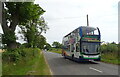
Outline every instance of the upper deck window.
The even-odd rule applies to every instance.
[[[81,31],[82,29],[82,35],[99,35],[98,29],[97,28],[89,27],[82,27]]]

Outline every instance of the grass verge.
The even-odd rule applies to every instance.
[[[62,54],[62,49],[51,48],[49,51],[52,52]]]
[[[114,53],[110,52],[112,53],[105,53],[101,55],[101,61],[107,63],[115,64],[120,65],[120,59],[118,57],[118,53]]]
[[[25,58],[18,60],[20,61],[15,62],[11,62],[7,61],[9,62],[3,61],[2,68],[3,68],[2,73],[4,75],[51,75],[50,70],[48,67],[47,62],[46,64],[45,59],[43,53],[38,49],[37,49],[39,54],[37,55],[35,56],[37,57],[30,56],[26,56]]]

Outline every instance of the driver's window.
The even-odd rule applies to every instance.
[[[86,46],[84,44],[83,46],[83,50],[85,53],[86,50]]]
[[[96,50],[98,53],[100,48],[99,45],[96,45]]]
[[[89,52],[88,47],[84,45],[83,48],[83,52],[87,52],[88,53]]]

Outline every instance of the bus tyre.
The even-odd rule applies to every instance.
[[[60,55],[64,56],[63,53]]]
[[[64,57],[66,60],[66,56],[64,52]]]
[[[74,54],[72,54],[72,61],[74,58]]]

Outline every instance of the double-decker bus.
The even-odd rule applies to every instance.
[[[93,60],[100,61],[100,53],[99,49],[101,41],[101,36],[100,31],[98,27],[97,28],[86,26],[81,26],[71,32],[65,36],[63,38],[62,42],[63,46],[62,51],[62,55],[66,58],[76,59],[84,61],[88,60],[86,61]]]

